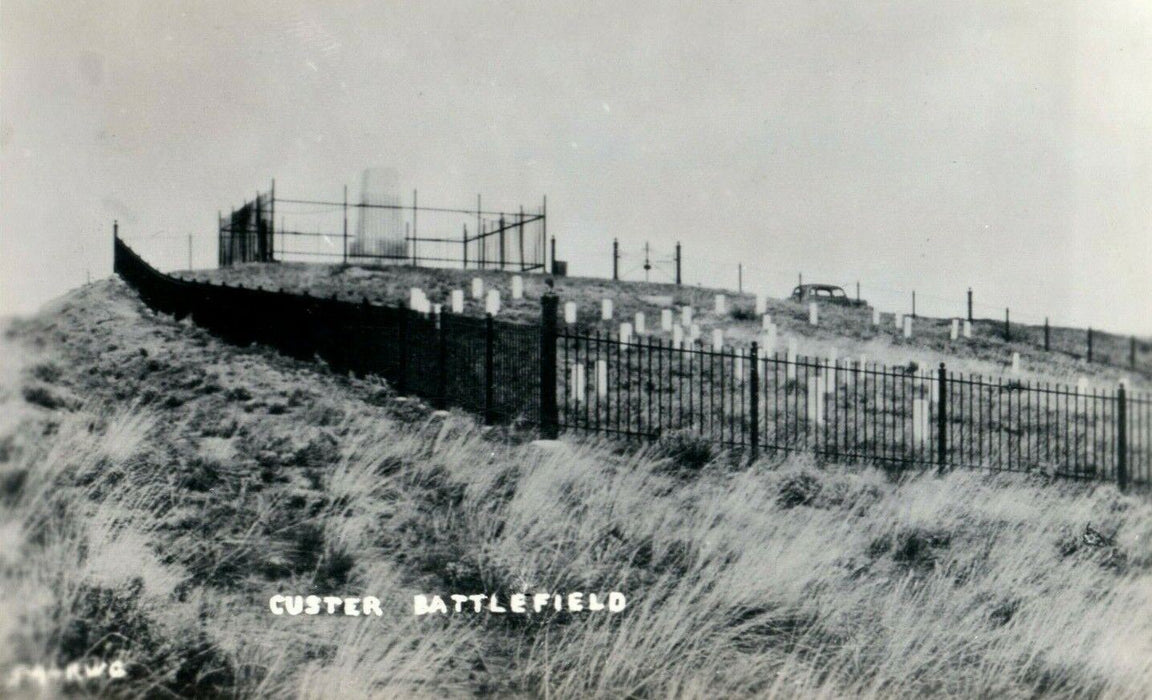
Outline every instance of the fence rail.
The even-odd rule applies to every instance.
[[[488,423],[516,421],[539,426],[542,436],[555,437],[561,429],[651,440],[679,433],[753,455],[769,451],[810,451],[825,457],[879,463],[896,467],[975,468],[1014,471],[1042,470],[1061,477],[1115,482],[1122,487],[1152,485],[1152,398],[1124,389],[1087,391],[1068,386],[958,374],[945,368],[894,367],[761,353],[754,343],[749,349],[676,346],[658,339],[582,333],[558,326],[556,295],[544,295],[539,326],[445,313],[423,314],[407,309],[296,294],[181,280],[156,271],[115,236],[115,269],[151,308],[193,320],[234,343],[267,343],[296,358],[320,357],[338,371],[381,375],[401,393],[423,396],[439,407],[458,406],[483,416]]]

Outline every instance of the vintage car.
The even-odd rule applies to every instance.
[[[828,303],[856,307],[866,307],[867,303],[862,300],[856,300],[849,297],[841,287],[827,284],[805,284],[795,287],[790,298],[794,302],[805,303],[811,302]]]

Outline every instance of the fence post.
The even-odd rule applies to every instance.
[[[1045,317],[1044,332],[1044,349],[1046,352],[1050,350],[1050,330],[1049,321],[1048,317]]]
[[[438,408],[443,410],[447,409],[449,404],[448,397],[448,334],[445,325],[445,315],[442,308],[441,312],[437,314],[436,319],[438,330],[438,391]]]
[[[540,400],[541,438],[550,440],[558,438],[559,419],[557,399],[557,320],[558,298],[552,287],[552,280],[547,280],[548,288],[541,298],[540,351]]]
[[[678,287],[682,284],[681,271],[681,243],[678,241],[675,248],[675,283]]]
[[[1127,460],[1128,454],[1126,393],[1125,388],[1122,383],[1117,390],[1117,420],[1116,435],[1117,463],[1117,483],[1120,491],[1127,491],[1129,479]]]
[[[493,315],[489,313],[486,317],[485,330],[485,386],[484,409],[484,421],[486,425],[492,425],[495,421],[494,390],[494,320]]]
[[[618,239],[613,239],[613,261],[612,265],[613,275],[612,279],[615,281],[619,280],[618,273],[619,250]]]
[[[1087,362],[1091,363],[1093,360],[1093,330],[1090,326],[1087,331]]]
[[[947,453],[947,413],[948,409],[947,392],[947,380],[945,363],[941,362],[938,369],[937,436],[937,451],[938,473],[942,474],[946,471]]]
[[[751,424],[750,431],[751,444],[750,463],[757,459],[759,446],[759,365],[759,357],[758,344],[754,341],[751,345],[749,358],[751,365],[749,376],[749,384],[750,406],[749,415]]]
[[[400,353],[399,362],[399,375],[397,385],[397,393],[402,396],[406,394],[408,357],[409,353],[409,316],[412,312],[406,308],[400,308],[401,324],[399,349]]]
[[[1010,341],[1011,337],[1010,334],[1010,329],[1009,310],[1006,306],[1005,312],[1004,331],[1004,337],[1005,341]]]
[[[967,291],[967,320],[972,323],[973,319],[973,292],[970,286]]]

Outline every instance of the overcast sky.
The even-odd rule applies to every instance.
[[[663,251],[682,240],[687,281],[736,286],[736,262],[746,265],[746,278],[783,297],[801,270],[806,281],[863,282],[865,294],[890,311],[916,288],[923,313],[961,314],[967,286],[990,316],[1011,305],[1014,318],[1152,334],[1152,2],[760,2],[734,3],[502,2],[73,2],[63,6],[23,0],[4,0],[0,15],[0,314],[29,311],[87,278],[110,275],[112,219],[163,266],[185,265],[187,233],[195,234],[195,265],[215,265],[215,215],[277,179],[278,193],[334,197],[367,166],[396,167],[406,191],[418,186],[422,203],[471,205],[478,191],[496,205],[536,204],[547,193],[550,227],[573,274],[608,275],[612,237],[630,251],[648,241]]]

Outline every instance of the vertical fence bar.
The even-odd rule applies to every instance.
[[[1126,491],[1129,484],[1128,457],[1127,402],[1125,387],[1122,383],[1117,390],[1116,431],[1116,461],[1117,483],[1120,491]]]
[[[750,439],[751,446],[750,453],[750,462],[754,462],[758,456],[760,436],[759,437],[760,417],[759,404],[760,400],[759,391],[760,380],[759,373],[759,357],[758,344],[753,341],[749,353],[750,370],[749,375],[749,389],[748,394],[751,402],[749,407]]]
[[[484,421],[486,425],[492,425],[495,421],[494,390],[494,317],[489,312],[485,320],[485,368]]]
[[[445,327],[446,323],[445,315],[442,310],[436,317],[436,323],[438,330],[438,375],[436,404],[439,409],[445,410],[449,407],[448,394],[448,333]]]
[[[948,420],[947,416],[948,410],[947,380],[945,363],[941,362],[938,371],[937,436],[937,455],[938,471],[943,474],[946,470],[948,438]]]
[[[540,352],[540,368],[541,437],[545,439],[557,439],[559,430],[559,416],[557,402],[557,316],[558,298],[550,286],[541,299]]]

